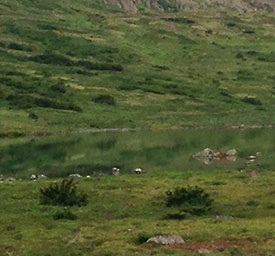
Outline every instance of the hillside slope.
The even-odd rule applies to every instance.
[[[275,45],[274,41],[275,23],[274,15],[266,12],[240,14],[228,11],[220,13],[214,9],[210,11],[195,11],[184,13],[125,13],[111,9],[101,0],[55,1],[3,0],[0,4],[0,119],[0,134],[16,134],[38,132],[51,132],[84,129],[127,127],[161,128],[166,127],[197,126],[215,126],[249,124],[266,124],[275,123],[275,78],[274,74],[275,54]]]
[[[240,12],[253,12],[259,10],[263,10],[271,12],[275,12],[275,2],[272,0],[230,0],[232,1],[224,0],[164,0],[103,0],[108,4],[116,6],[127,11],[135,12],[141,10],[145,7],[151,9],[163,12],[164,11],[192,10],[197,10],[215,8],[230,10],[234,10]]]

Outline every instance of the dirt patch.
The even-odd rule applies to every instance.
[[[167,247],[171,248],[184,249],[197,251],[201,249],[203,249],[211,251],[224,251],[225,249],[232,248],[249,248],[256,245],[258,243],[246,240],[237,240],[233,241],[227,240],[216,240],[218,241],[202,242],[193,242],[182,244],[175,244],[167,246]]]

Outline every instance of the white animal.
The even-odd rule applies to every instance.
[[[120,169],[115,167],[112,169],[112,174],[116,176],[120,175]]]
[[[132,173],[135,174],[142,174],[144,171],[140,168],[136,168],[132,170]]]

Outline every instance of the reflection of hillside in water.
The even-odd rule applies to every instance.
[[[91,134],[36,138],[32,139],[13,139],[0,146],[0,174],[26,178],[33,174],[43,173],[50,177],[65,177],[72,173],[78,173],[82,175],[95,175],[111,174],[113,166],[119,168],[122,175],[129,173],[135,168],[140,167],[148,172],[161,171],[210,170],[215,169],[223,170],[228,169],[246,169],[250,168],[254,170],[267,169],[272,169],[274,164],[275,143],[273,141],[275,130],[269,129],[259,129],[257,130],[182,130],[151,132],[147,131],[118,133]],[[202,156],[193,160],[192,156],[206,147],[219,150],[213,150],[213,155],[220,151],[220,157],[208,157]],[[257,152],[262,152],[261,157],[248,163],[247,157],[252,156]],[[237,149],[237,155],[223,155],[230,149]]]

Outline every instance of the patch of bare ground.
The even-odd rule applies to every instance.
[[[184,249],[196,251],[203,249],[210,251],[224,251],[225,249],[234,248],[248,248],[255,247],[258,243],[257,241],[241,240],[215,240],[217,241],[203,242],[187,242],[183,244],[175,244],[167,246],[167,247],[171,248]]]

